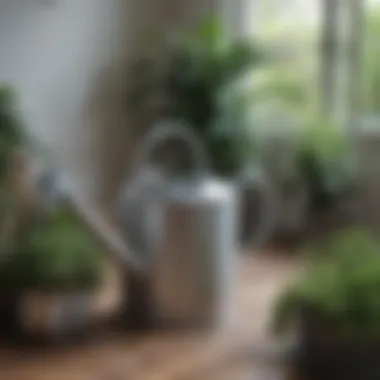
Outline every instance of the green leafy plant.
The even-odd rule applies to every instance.
[[[101,256],[98,248],[91,239],[76,223],[75,219],[69,212],[62,209],[57,209],[45,219],[30,227],[23,239],[10,254],[6,255],[0,270],[0,276],[2,288],[15,289],[37,289],[43,291],[76,291],[92,289],[99,283],[101,274]]]
[[[15,105],[15,95],[11,88],[7,86],[0,86],[0,181],[3,181],[7,175],[12,163],[13,154],[16,148],[20,147],[24,140],[24,135],[20,126]]]
[[[351,189],[354,183],[355,175],[355,158],[353,154],[347,134],[331,122],[317,121],[302,129],[295,162],[296,170],[307,189],[311,198],[311,203],[313,207],[318,208],[332,205],[337,200]]]
[[[10,86],[0,85],[0,254],[1,258],[6,257],[13,239],[12,235],[14,227],[16,215],[20,212],[20,206],[23,201],[20,197],[19,192],[15,185],[14,175],[18,175],[19,168],[15,165],[18,151],[24,146],[26,141],[24,133],[21,127],[16,106],[16,98],[14,92]]]
[[[336,337],[343,339],[378,339],[380,335],[380,266],[379,243],[375,237],[366,231],[351,228],[335,234],[322,246],[315,253],[304,273],[280,295],[276,303],[272,323],[273,331],[278,334],[286,332],[293,322],[300,318],[304,309],[310,311],[324,323]]]
[[[144,114],[152,102],[159,108],[159,117],[178,119],[187,123],[197,132],[212,154],[214,169],[218,172],[229,172],[232,167],[238,167],[245,158],[246,150],[242,149],[240,144],[242,135],[248,141],[253,135],[247,131],[253,126],[245,118],[245,110],[249,103],[240,91],[235,91],[238,82],[244,79],[245,74],[252,74],[252,69],[263,61],[263,52],[254,44],[247,40],[230,40],[219,19],[211,18],[204,21],[194,29],[185,32],[176,39],[164,36],[163,40],[159,45],[159,53],[147,58],[141,58],[134,66],[131,77],[133,81],[129,94],[130,105],[135,112]],[[219,154],[221,147],[228,149],[227,158],[222,159]],[[237,139],[228,138],[233,134],[238,135]]]

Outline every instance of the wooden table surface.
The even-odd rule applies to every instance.
[[[158,332],[133,337],[125,333],[112,333],[96,340],[73,347],[24,350],[0,347],[0,380],[190,380],[240,380],[250,379],[277,380],[289,378],[286,369],[276,364],[270,349],[270,342],[265,326],[270,310],[271,301],[288,277],[292,275],[297,268],[297,263],[292,259],[282,256],[263,255],[246,257],[241,263],[239,279],[239,294],[236,323],[232,330],[221,333],[202,332]]]

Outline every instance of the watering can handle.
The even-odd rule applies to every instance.
[[[172,121],[165,121],[156,125],[148,134],[144,140],[137,154],[134,168],[137,172],[143,169],[144,165],[146,165],[149,159],[150,154],[160,145],[171,139],[175,139],[183,142],[187,144],[191,151],[195,174],[202,177],[206,175],[210,172],[210,160],[206,153],[206,150],[201,141],[193,130],[183,123]]]
[[[275,189],[271,184],[269,180],[261,166],[256,166],[253,168],[248,168],[245,170],[241,171],[235,181],[240,185],[241,192],[249,188],[256,189],[259,191],[261,204],[263,210],[259,226],[255,227],[255,232],[251,231],[248,242],[247,241],[249,247],[255,249],[260,248],[265,243],[272,232],[277,218],[276,207],[277,202]]]

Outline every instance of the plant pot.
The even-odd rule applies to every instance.
[[[335,380],[339,379],[350,380],[375,380],[380,379],[380,339],[370,340],[345,339],[337,334],[334,329],[328,321],[310,310],[302,312],[301,319],[301,325],[300,348],[296,363],[299,370],[304,377],[311,380]]]
[[[18,311],[20,298],[18,293],[14,293],[7,291],[2,291],[0,294],[0,338],[13,338],[17,336],[20,332],[19,315]]]
[[[21,298],[19,312],[20,325],[25,335],[32,338],[36,338],[59,339],[77,335],[83,333],[89,325],[90,319],[90,295],[86,292],[56,293],[47,293],[37,291],[25,293]]]

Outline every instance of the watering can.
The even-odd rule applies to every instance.
[[[228,181],[214,178],[210,170],[209,160],[201,142],[189,127],[175,122],[166,122],[157,125],[147,134],[138,151],[131,178],[123,188],[118,206],[121,213],[123,235],[136,258],[149,276],[150,298],[154,315],[156,319],[170,325],[196,325],[220,327],[229,325],[233,321],[237,262],[238,257],[240,196],[244,186],[253,186],[261,192],[263,211],[260,225],[251,239],[261,242],[270,229],[273,218],[273,208],[270,187],[258,170],[253,177],[253,171],[244,172],[234,180]],[[150,156],[160,146],[172,138],[186,144],[191,155],[193,164],[193,172],[185,177],[177,178],[153,169],[148,163]]]

